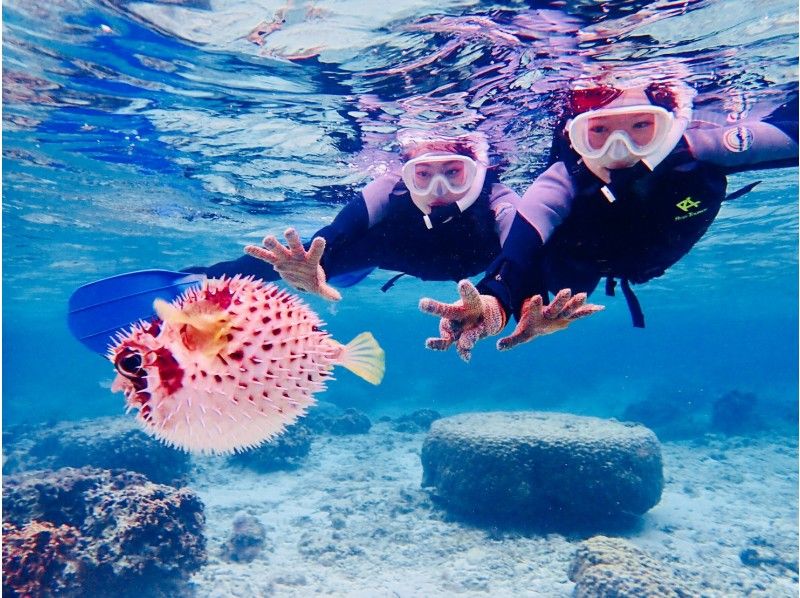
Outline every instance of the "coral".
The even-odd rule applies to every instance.
[[[68,526],[77,530],[81,539],[72,554],[81,567],[83,591],[126,587],[131,584],[161,584],[185,577],[205,562],[205,539],[202,532],[205,522],[202,503],[192,491],[152,483],[142,475],[134,472],[101,470],[87,467],[79,469],[67,468],[56,471],[31,472],[5,477],[3,488],[4,518],[13,525],[23,526],[32,521],[48,522],[54,526]]]
[[[622,415],[622,420],[640,423],[653,430],[661,440],[687,439],[701,436],[706,432],[707,424],[707,416],[700,411],[706,406],[696,397],[687,398],[667,395],[649,396],[644,400],[629,404]]]
[[[342,415],[343,411],[340,407],[332,403],[324,401],[318,401],[316,405],[309,410],[302,422],[309,430],[315,433],[329,433],[334,422]]]
[[[712,406],[711,426],[713,430],[729,435],[743,435],[757,431],[763,427],[763,423],[755,410],[757,399],[756,394],[737,391],[730,391],[715,401]]]
[[[473,518],[517,526],[541,526],[558,530],[581,529],[601,529],[629,523],[659,502],[663,486],[663,476],[660,446],[653,432],[641,426],[596,418],[542,412],[467,413],[434,421],[422,447],[423,486],[428,488],[433,498],[450,510]]]
[[[330,433],[337,435],[362,434],[368,433],[371,427],[371,423],[368,417],[364,414],[353,408],[347,408],[344,413],[333,421],[330,428]]]
[[[7,596],[39,596],[70,593],[79,589],[82,583],[81,563],[73,556],[81,535],[74,527],[67,525],[56,526],[48,522],[32,521],[20,527],[11,523],[3,523],[3,594]]]
[[[103,469],[123,469],[142,473],[154,482],[175,485],[183,485],[187,479],[191,464],[187,453],[166,446],[149,436],[130,418],[103,417],[91,420],[73,421],[21,431],[14,435],[11,446],[7,444],[3,447],[9,456],[4,466],[4,474],[28,470],[91,466]]]
[[[264,550],[266,538],[266,531],[262,523],[254,516],[244,513],[238,513],[233,522],[233,532],[222,548],[223,557],[233,562],[251,562]]]
[[[294,424],[283,434],[258,447],[233,455],[228,459],[232,463],[250,468],[260,472],[266,472],[278,470],[295,468],[301,464],[310,450],[312,435],[306,426],[302,424]]]
[[[371,427],[371,422],[367,416],[354,408],[342,409],[331,403],[320,402],[317,406],[310,410],[303,422],[308,429],[316,433],[328,433],[338,435],[358,434],[367,433]]]
[[[395,421],[392,426],[395,431],[403,432],[416,433],[429,430],[432,423],[442,417],[438,412],[430,409],[421,409],[405,415],[398,417]]]
[[[675,598],[688,598],[700,595],[696,590],[691,588],[669,568],[649,556],[641,550],[622,539],[596,536],[581,543],[574,558],[568,573],[569,579],[575,583],[574,598],[640,598],[644,597]]]

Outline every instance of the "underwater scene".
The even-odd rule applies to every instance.
[[[798,7],[792,0],[659,0],[504,2],[454,0],[10,0],[3,3],[2,417],[3,596],[677,597],[798,597]]]

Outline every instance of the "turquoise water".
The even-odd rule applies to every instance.
[[[3,256],[3,408],[6,422],[68,419],[120,413],[121,399],[108,393],[111,368],[72,340],[65,327],[65,301],[76,286],[103,276],[149,267],[175,268],[237,257],[243,245],[294,224],[305,238],[331,219],[346,200],[389,162],[397,127],[436,122],[485,131],[508,166],[502,179],[521,193],[544,164],[555,112],[553,94],[573,75],[601,64],[670,64],[698,89],[700,104],[750,107],[780,97],[797,85],[797,22],[793,2],[696,2],[657,9],[640,2],[543,6],[539,11],[454,1],[434,8],[419,2],[398,2],[388,11],[357,2],[322,4],[311,15],[296,7],[285,13],[285,24],[256,43],[246,38],[263,18],[271,22],[279,3],[68,2],[11,2],[4,5]],[[649,322],[646,330],[631,329],[623,300],[594,296],[609,309],[567,331],[501,355],[484,342],[471,364],[423,349],[423,340],[436,331],[436,321],[416,312],[418,297],[453,298],[453,285],[404,279],[386,295],[378,290],[392,273],[375,272],[334,308],[311,300],[340,340],[362,329],[372,329],[388,352],[385,384],[376,392],[345,373],[326,395],[332,402],[391,413],[419,405],[458,410],[492,404],[513,407],[564,407],[574,412],[616,415],[629,400],[666,389],[712,396],[734,389],[756,392],[764,403],[793,403],[797,395],[797,169],[784,169],[731,176],[730,190],[758,178],[765,181],[755,191],[724,207],[714,226],[686,259],[638,291]]]
[[[403,429],[399,417],[424,408],[446,416],[471,411],[541,410],[606,418],[589,431],[616,429],[630,407],[645,403],[661,421],[664,484],[659,503],[620,535],[709,596],[797,596],[798,168],[746,172],[729,177],[730,192],[759,179],[755,190],[725,205],[704,239],[664,276],[636,288],[648,327],[633,329],[623,297],[592,296],[606,311],[504,354],[488,341],[477,344],[471,363],[423,347],[438,322],[417,309],[420,297],[454,300],[455,284],[402,278],[386,293],[379,289],[395,273],[376,271],[335,304],[307,299],[340,342],[370,329],[386,351],[386,379],[376,388],[340,368],[320,400],[367,414],[372,431],[342,436],[312,427],[335,409],[324,404],[282,437],[303,459],[285,471],[253,471],[217,457],[189,457],[131,434],[122,396],[110,391],[115,368],[72,338],[66,324],[68,298],[79,285],[118,273],[151,268],[175,269],[237,258],[245,245],[294,225],[304,239],[326,224],[367,183],[396,163],[398,129],[431,126],[486,134],[503,181],[521,194],[546,165],[561,92],[576,78],[619,68],[680,77],[697,90],[696,107],[724,114],[761,114],[798,94],[798,18],[796,2],[731,0],[526,2],[321,0],[312,4],[266,0],[15,0],[3,5],[2,403],[4,455],[4,524],[29,508],[19,471],[62,464],[133,468],[160,482],[182,484],[186,505],[166,523],[134,515],[176,499],[175,488],[159,488],[116,503],[99,494],[99,519],[76,522],[90,547],[131,568],[114,578],[88,551],[87,584],[76,593],[148,596],[569,596],[576,586],[567,573],[581,537],[461,521],[421,488],[426,430]],[[264,553],[248,563],[230,562],[225,549],[234,519],[243,512],[267,527]],[[732,391],[757,400],[754,411],[733,418],[731,434],[708,428],[713,403]],[[115,495],[125,484],[107,472],[75,474]],[[66,486],[74,474],[60,470],[34,489]],[[120,542],[117,525],[129,525],[142,544]],[[154,581],[171,583],[183,575],[181,591],[153,590]],[[91,501],[76,491],[54,510],[60,522],[68,501]],[[24,575],[6,574],[3,591],[29,581]],[[694,423],[706,422],[675,440],[668,432]],[[168,544],[164,533],[176,542],[174,553],[149,551]],[[141,556],[156,568],[143,572],[132,565]],[[654,453],[645,446],[633,459],[645,461]]]

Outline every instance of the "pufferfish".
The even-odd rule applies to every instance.
[[[375,385],[381,382],[385,369],[383,351],[370,333],[362,333],[345,346],[330,338],[318,316],[299,297],[253,277],[206,279],[199,288],[192,288],[170,303],[157,299],[154,305],[158,318],[134,324],[128,332],[119,334],[107,356],[118,371],[111,390],[124,392],[128,412],[138,409],[137,418],[145,431],[169,445],[193,452],[223,454],[255,447],[281,433],[315,404],[314,393],[324,390],[334,366],[341,365]]]

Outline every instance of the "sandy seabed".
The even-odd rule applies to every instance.
[[[226,466],[221,458],[199,461],[192,485],[206,505],[209,563],[190,579],[199,597],[249,596],[304,597],[312,595],[371,597],[432,597],[437,596],[570,597],[574,586],[566,574],[580,539],[557,534],[533,535],[479,527],[455,520],[433,503],[420,485],[422,470],[419,454],[426,434],[395,433],[387,423],[378,423],[365,435],[316,437],[305,463],[295,471],[263,474]],[[796,564],[798,540],[798,470],[796,437],[708,437],[702,441],[666,442],[662,445],[666,483],[661,502],[644,516],[639,527],[623,536],[672,568],[683,579],[702,589],[702,597],[756,596],[775,598],[798,596],[798,574],[788,565],[749,566],[742,563],[740,552],[752,546],[763,547]],[[267,545],[261,556],[249,563],[232,563],[221,558],[222,545],[231,534],[233,518],[242,511],[258,518],[267,529]]]

